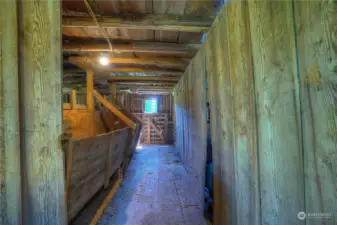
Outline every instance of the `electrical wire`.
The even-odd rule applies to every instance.
[[[84,0],[85,5],[92,17],[98,27],[102,30],[104,37],[107,41],[111,52],[113,52],[112,44],[111,43],[108,32],[102,27],[100,25],[95,14],[92,9],[88,1],[86,0]]]

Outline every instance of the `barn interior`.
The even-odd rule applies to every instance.
[[[337,225],[337,42],[337,2],[333,0],[305,1],[236,0],[230,1],[214,0],[4,0],[0,10],[0,225],[96,225],[288,225]]]

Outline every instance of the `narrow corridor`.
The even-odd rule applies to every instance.
[[[160,146],[148,145],[137,149],[126,173],[122,184],[115,196],[109,204],[100,221],[100,225],[204,225],[205,223],[203,219],[201,207],[191,195],[189,190],[194,187],[188,187],[187,177],[187,173],[180,161],[179,157],[171,146]]]

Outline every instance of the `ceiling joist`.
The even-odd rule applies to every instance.
[[[97,20],[100,26],[104,28],[116,28],[139,29],[157,30],[172,31],[199,32],[207,32],[212,23],[212,20],[200,17],[186,16],[167,15],[155,14],[143,14],[137,15],[124,15],[117,17],[97,17]],[[97,25],[94,20],[90,17],[74,17],[64,16],[62,23],[63,27],[90,27],[97,28]]]
[[[174,83],[170,84],[166,84],[165,86],[154,85],[144,84],[128,84],[122,83],[124,84],[117,83],[117,89],[120,88],[118,89],[123,89],[128,88],[135,89],[140,88],[138,89],[143,89],[147,88],[152,89],[172,89],[174,88],[176,84]]]
[[[179,81],[180,77],[161,76],[160,76],[111,76],[107,79],[109,79],[109,81],[117,81],[115,82],[124,81],[144,81],[170,81],[175,82]]]
[[[163,74],[168,75],[179,76],[183,75],[183,72],[181,71],[169,69],[150,68],[134,67],[119,67],[107,68],[103,68],[93,65],[94,68],[100,71],[101,75],[103,73],[137,73],[156,74]],[[70,68],[72,69],[64,69],[64,73],[83,73],[86,72],[82,69],[74,69]]]
[[[112,52],[119,53],[127,52],[152,53],[177,54],[187,54],[194,53],[200,48],[200,44],[177,44],[169,43],[147,42],[132,42],[128,44],[112,44]],[[101,44],[79,43],[65,43],[63,46],[63,52],[71,52],[75,53],[82,52],[111,52],[111,50],[107,44]]]
[[[187,65],[188,61],[184,59],[163,57],[161,58],[152,57],[154,58],[108,58],[109,62],[109,63],[116,64],[130,64],[151,65],[155,65],[162,66],[160,65],[167,66],[183,66],[183,67]],[[70,62],[74,62],[99,63],[99,58],[97,57],[69,57],[68,61]]]
[[[159,80],[123,80],[109,79],[112,77],[109,77],[105,79],[109,81],[110,82],[127,83],[133,82],[136,83],[140,85],[145,84],[150,84],[148,83],[152,84],[165,85],[176,85],[178,81],[169,81],[165,80],[167,81]]]

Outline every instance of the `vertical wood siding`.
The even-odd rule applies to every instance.
[[[205,176],[204,172],[206,164],[207,132],[207,123],[206,119],[207,111],[206,107],[205,70],[204,62],[205,52],[203,47],[196,56],[195,60],[189,65],[184,77],[177,86],[174,92],[175,98],[175,111],[177,123],[176,128],[177,141],[176,145],[179,150],[183,162],[187,170],[191,176],[188,182],[194,187],[198,187],[190,190],[190,194],[195,198],[202,209],[203,202],[203,191]]]
[[[204,164],[193,159],[202,157],[207,148],[195,148],[191,133],[207,136],[202,129],[195,125],[193,105],[200,101],[193,89],[197,88],[200,93],[207,91],[207,98],[210,104],[214,175],[214,225],[277,225],[281,224],[332,225],[337,223],[337,137],[337,114],[336,43],[337,3],[333,1],[232,1],[225,5],[213,24],[199,53],[205,52],[205,58],[195,56],[176,87],[175,94],[177,133],[177,146],[180,151],[186,167],[203,174]],[[326,218],[310,218],[310,214],[305,220],[298,219],[297,214],[302,211],[308,213],[327,213]],[[194,82],[199,77],[207,77],[207,85],[199,86]],[[206,71],[195,70],[195,65],[202,65],[206,61]],[[204,186],[198,186],[202,191]]]
[[[0,225],[15,225],[21,223],[21,203],[20,148],[19,123],[19,99],[18,76],[18,38],[17,1],[4,0],[0,9]]]
[[[333,214],[335,220],[324,218],[308,219],[306,225],[326,224],[328,225],[337,224],[337,147],[337,58],[336,60],[337,51],[336,47],[337,41],[336,37],[337,31],[337,1],[308,1],[310,2],[295,1],[294,5],[295,11],[296,35],[298,58],[299,80],[298,90],[300,94],[301,112],[301,119],[303,136],[305,187],[305,206],[307,212],[324,212]]]
[[[23,202],[23,220],[25,224],[44,225],[60,225],[66,224],[66,215],[63,154],[61,145],[62,123],[61,78],[62,73],[61,66],[62,54],[61,47],[61,2],[57,0],[50,0],[42,1],[33,0],[29,1],[22,1],[19,8],[20,16],[20,57],[21,65],[20,69],[21,113],[22,152]]]

